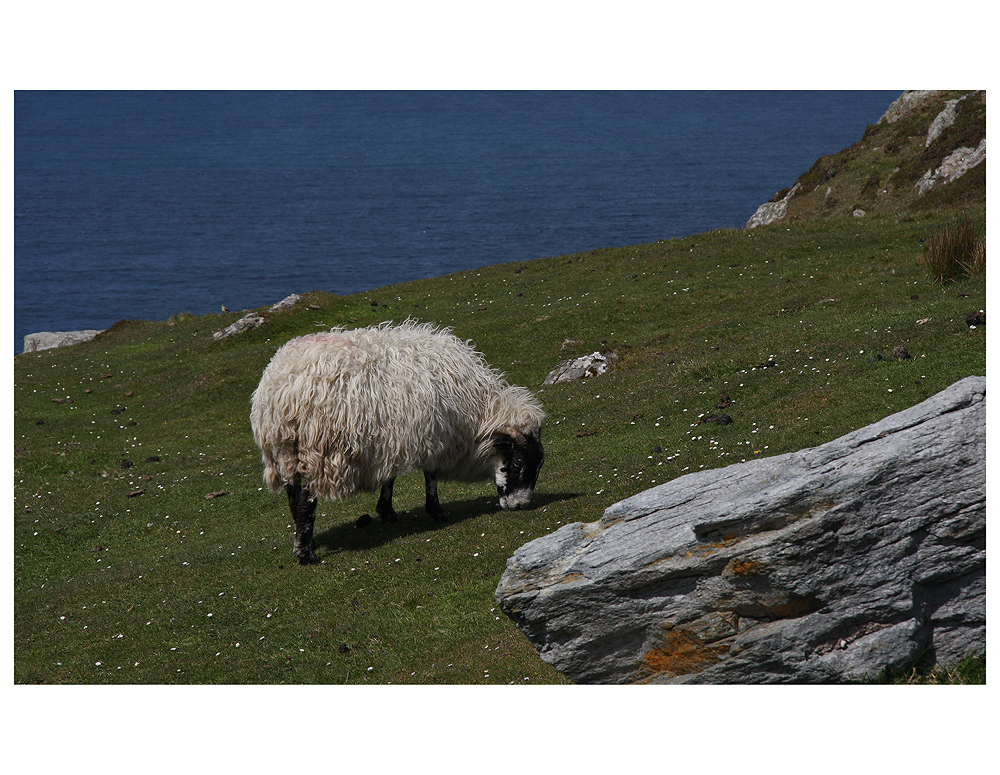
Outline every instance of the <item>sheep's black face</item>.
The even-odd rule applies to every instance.
[[[495,481],[500,499],[500,506],[505,509],[517,509],[528,505],[532,496],[539,472],[544,460],[544,450],[541,443],[539,430],[537,434],[501,436],[496,445],[502,459],[496,470]]]

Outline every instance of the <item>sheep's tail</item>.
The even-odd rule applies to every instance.
[[[335,500],[345,497],[361,489],[372,489],[374,485],[361,477],[361,472],[348,453],[326,434],[324,424],[307,420],[292,419],[297,413],[287,411],[274,391],[267,387],[255,391],[252,402],[251,421],[254,438],[261,451],[263,466],[263,480],[270,491],[277,492],[287,484],[300,482],[316,495]]]

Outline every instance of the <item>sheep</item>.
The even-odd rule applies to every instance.
[[[502,374],[489,367],[481,353],[446,329],[408,319],[397,326],[388,321],[372,327],[307,334],[288,341],[274,354],[253,394],[250,418],[256,444],[261,448],[265,483],[273,493],[285,488],[295,527],[294,554],[303,565],[317,562],[313,532],[317,498],[340,499],[359,491],[380,491],[375,512],[384,523],[398,519],[391,501],[396,476],[420,468],[425,474],[426,512],[436,521],[446,520],[436,492],[438,479],[473,481],[493,478],[503,509],[517,509],[529,504],[544,457],[540,430],[545,414],[536,397],[525,388],[507,384]]]

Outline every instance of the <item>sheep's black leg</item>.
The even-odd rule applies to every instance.
[[[433,521],[442,522],[446,520],[446,515],[439,502],[437,489],[436,474],[425,470],[425,485],[426,495],[425,510],[431,517]]]
[[[382,485],[379,498],[376,507],[376,512],[383,523],[391,523],[397,521],[398,516],[392,505],[394,478]]]
[[[308,489],[302,486],[298,479],[293,483],[286,484],[286,490],[289,504],[296,530],[293,552],[299,559],[300,564],[314,564],[319,562],[315,549],[313,534],[316,504],[316,499]]]

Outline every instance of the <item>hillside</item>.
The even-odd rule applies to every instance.
[[[953,169],[964,155],[972,161],[985,159],[986,120],[986,94],[982,91],[930,92],[907,92],[890,107],[879,121],[868,127],[861,139],[841,152],[820,158],[788,188],[778,191],[770,201],[774,204],[785,202],[784,215],[769,222],[828,221],[850,218],[952,211],[985,206],[986,164],[978,163],[946,184],[928,181],[928,176],[941,169]],[[981,155],[972,155],[981,148]]]
[[[926,240],[963,217],[985,231],[985,165],[920,197],[910,190],[931,163],[922,146],[936,107],[917,107],[890,125],[875,124],[852,148],[821,160],[802,176],[783,221],[751,229],[717,231],[675,240],[493,266],[342,297],[314,291],[283,311],[260,310],[264,325],[219,341],[212,336],[244,313],[176,317],[164,322],[122,321],[87,343],[14,357],[14,681],[23,683],[565,683],[496,607],[492,593],[514,548],[569,521],[594,521],[611,503],[684,473],[815,446],[917,403],[966,375],[986,373],[986,326],[967,324],[967,316],[986,307],[985,274],[937,283],[925,268]],[[543,435],[547,455],[531,510],[499,512],[493,485],[442,483],[439,494],[451,521],[440,527],[422,512],[422,476],[402,476],[395,486],[399,523],[355,528],[360,515],[374,512],[374,494],[319,505],[315,534],[322,564],[301,568],[291,555],[292,530],[284,497],[266,492],[248,420],[250,396],[268,359],[285,340],[310,331],[410,318],[446,325],[474,343],[511,381],[536,389],[549,415]],[[557,362],[597,350],[615,351],[616,366],[599,378],[540,387]],[[964,102],[947,145],[965,142]],[[732,424],[708,422],[723,404]]]

